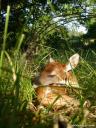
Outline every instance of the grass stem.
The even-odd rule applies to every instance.
[[[7,36],[8,26],[9,20],[10,10],[10,6],[8,4],[7,9],[6,17],[4,31],[3,42],[1,54],[0,61],[0,77],[1,75],[1,70],[3,63],[4,53],[6,46]]]

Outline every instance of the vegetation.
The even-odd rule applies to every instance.
[[[43,67],[47,62],[50,56],[62,62],[66,62],[68,57],[74,53],[78,52],[81,56],[79,65],[75,72],[79,82],[80,86],[83,88],[78,96],[81,105],[80,110],[71,117],[68,121],[72,124],[82,125],[86,127],[89,125],[89,127],[96,127],[96,65],[96,5],[95,0],[80,0],[76,1],[70,0],[66,1],[64,0],[60,1],[52,0],[36,0],[8,1],[3,0],[1,3],[0,30],[0,111],[0,128],[22,128],[29,127],[35,128],[42,127],[52,127],[54,122],[53,117],[56,116],[62,112],[64,117],[65,115],[64,111],[54,111],[50,109],[46,108],[40,109],[34,104],[36,96],[35,91],[33,87],[33,78],[41,71]],[[76,21],[83,25],[87,28],[87,33],[77,32],[76,29],[70,29],[65,25],[74,21]],[[90,101],[90,105],[84,108],[83,105],[85,101]],[[86,111],[88,112],[88,116],[86,116]]]

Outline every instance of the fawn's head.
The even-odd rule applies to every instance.
[[[53,84],[62,85],[67,85],[76,86],[77,88],[78,84],[77,80],[72,70],[78,65],[79,61],[79,54],[75,54],[69,58],[69,62],[65,64],[61,64],[61,63],[56,61],[51,58],[50,57],[50,61],[49,64],[47,64],[42,72],[41,72],[39,80],[42,85],[49,85]]]

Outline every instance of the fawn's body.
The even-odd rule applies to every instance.
[[[62,64],[58,62],[53,60],[51,57],[50,62],[50,63],[46,65],[44,70],[41,73],[39,78],[39,82],[42,83],[40,84],[45,86],[39,86],[36,88],[37,98],[42,105],[46,106],[50,105],[54,103],[53,107],[54,106],[58,108],[64,106],[68,107],[69,106],[77,106],[79,105],[78,101],[71,97],[69,95],[67,91],[66,86],[71,86],[79,88],[77,87],[79,87],[78,82],[73,72],[73,69],[78,65],[79,61],[79,55],[77,54],[75,54],[69,58],[69,62],[66,64]]]

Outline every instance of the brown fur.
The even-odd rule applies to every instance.
[[[63,106],[69,107],[72,106],[74,107],[79,105],[79,102],[73,98],[69,96],[68,91],[68,89],[64,86],[68,85],[66,86],[78,86],[78,82],[74,74],[73,73],[72,68],[75,68],[77,65],[79,61],[79,56],[80,55],[77,54],[73,55],[73,56],[69,58],[69,63],[65,64],[62,64],[56,61],[52,60],[50,63],[46,65],[44,69],[41,73],[39,78],[39,82],[41,83],[41,86],[40,86],[36,88],[36,92],[38,101],[43,105],[45,106],[52,105],[54,103],[53,107],[58,109],[59,108]],[[72,66],[71,68],[70,64],[71,62]],[[42,85],[46,85],[44,86],[42,86]]]

